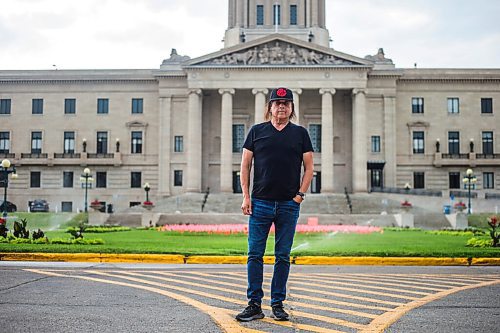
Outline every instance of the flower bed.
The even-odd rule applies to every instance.
[[[165,225],[159,228],[160,231],[172,231],[184,233],[184,232],[199,233],[231,234],[240,233],[248,233],[248,224],[191,224],[187,225]],[[346,225],[312,225],[298,224],[296,228],[296,233],[328,233],[332,232],[351,233],[364,234],[376,232],[382,232],[382,228],[378,227],[370,226]],[[274,232],[274,226],[271,227],[271,232]]]

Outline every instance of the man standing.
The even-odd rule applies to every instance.
[[[290,122],[295,116],[292,92],[286,88],[277,88],[272,91],[265,112],[265,122],[253,126],[249,132],[243,147],[240,178],[243,195],[242,213],[249,216],[248,255],[247,267],[248,281],[247,298],[249,299],[248,306],[235,318],[240,321],[249,321],[265,317],[260,306],[264,294],[262,289],[263,277],[263,258],[271,225],[275,224],[275,262],[271,288],[271,301],[272,313],[275,320],[288,320],[289,318],[282,305],[286,297],[286,285],[290,268],[290,254],[301,203],[313,177],[313,150],[310,138],[306,129]],[[253,161],[254,169],[253,188],[251,198],[249,191],[250,173]],[[300,180],[302,165],[304,169],[302,180]]]

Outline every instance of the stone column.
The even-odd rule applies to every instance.
[[[245,26],[243,25],[244,15],[246,9],[244,6],[244,1],[242,0],[236,0],[236,24],[235,26],[239,28]]]
[[[296,124],[300,124],[300,110],[299,112],[300,106],[300,96],[302,93],[302,89],[291,89],[293,94],[295,110],[296,118],[295,122]]]
[[[254,123],[256,124],[264,122],[264,114],[266,107],[266,97],[268,93],[268,89],[253,89],[252,92],[255,96],[255,106]]]
[[[367,192],[367,151],[366,128],[366,100],[365,91],[361,89],[353,89],[353,114],[352,131],[353,135],[352,144],[353,168],[353,192]]]
[[[385,161],[386,161],[384,170],[385,176],[385,186],[392,187],[396,187],[396,147],[397,143],[396,132],[396,109],[395,96],[384,96],[384,147]]]
[[[320,89],[319,92],[322,96],[321,139],[321,193],[333,193],[334,174],[333,143],[333,139],[334,135],[333,130],[333,97],[336,92],[336,89]]]
[[[202,152],[201,148],[202,142],[202,89],[193,89],[188,92],[188,127],[187,150],[187,168],[186,191],[198,193],[201,192],[202,162]]]
[[[319,7],[318,0],[311,0],[311,26],[313,27],[317,27],[319,23]]]
[[[232,193],[233,192],[232,185],[232,127],[233,123],[232,116],[234,89],[220,89],[219,92],[222,96],[221,115],[221,135],[220,172],[220,191]]]
[[[159,181],[158,188],[158,194],[161,196],[170,196],[170,182],[171,172],[170,168],[171,150],[171,130],[172,96],[167,97],[159,97],[159,137],[159,173],[158,177]]]

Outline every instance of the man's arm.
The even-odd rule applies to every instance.
[[[241,208],[244,215],[252,215],[251,204],[249,189],[250,177],[250,173],[252,166],[253,152],[243,147],[242,159],[240,169],[240,180],[243,196],[243,200]]]
[[[303,158],[304,172],[302,180],[299,191],[304,193],[307,192],[313,177],[313,170],[314,166],[313,159],[313,152],[307,152],[303,154]],[[301,196],[297,195],[294,198],[294,200],[300,203],[303,200]]]

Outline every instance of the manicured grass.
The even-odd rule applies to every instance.
[[[343,256],[382,256],[457,257],[500,257],[500,248],[474,248],[464,246],[471,236],[435,235],[416,230],[403,231],[386,230],[382,233],[362,234],[297,234],[294,243],[292,254],[297,256],[310,255]],[[216,234],[197,234],[170,232],[160,232],[153,229],[147,230],[135,229],[131,231],[94,234],[88,233],[83,235],[87,238],[100,238],[105,241],[105,245],[7,244],[0,244],[0,252],[43,252],[100,253],[153,253],[195,255],[246,255],[247,247],[247,235],[243,234],[222,235]],[[48,238],[70,238],[69,234],[61,230],[46,232]],[[274,250],[274,236],[270,235],[266,255],[272,255]]]

